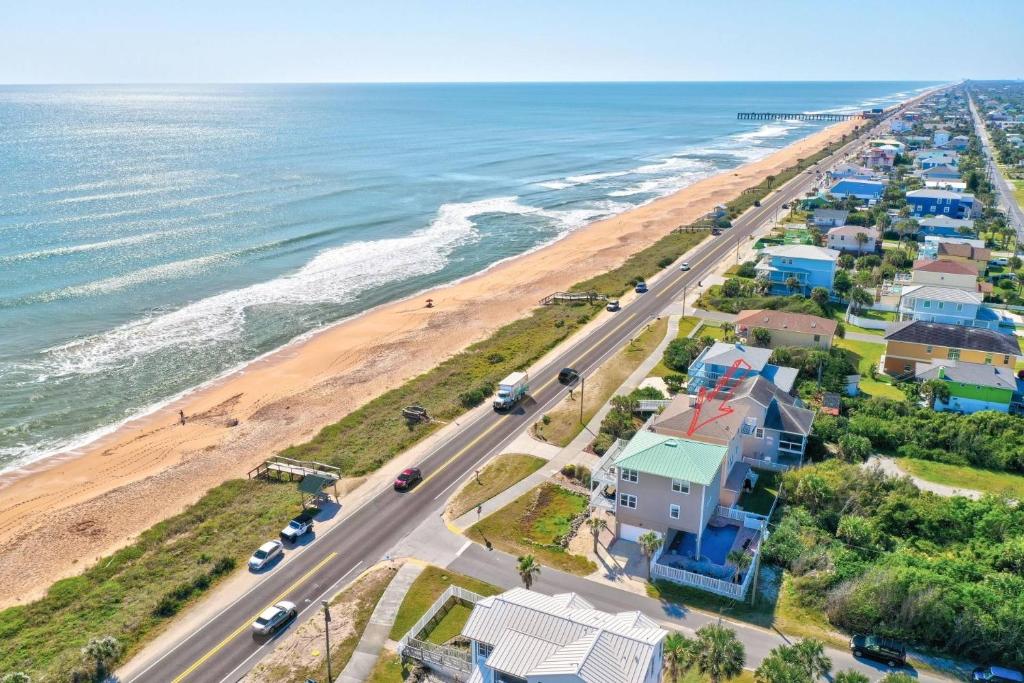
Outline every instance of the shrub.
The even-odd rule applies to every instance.
[[[853,434],[843,434],[839,439],[839,451],[841,456],[848,462],[862,462],[870,456],[871,452],[871,442],[865,437]]]
[[[658,268],[666,268],[671,265],[675,259],[668,257],[664,257],[658,261]]]
[[[492,389],[490,385],[486,385],[461,393],[459,397],[460,404],[467,409],[475,407],[481,404],[491,395]]]
[[[573,463],[568,463],[561,468],[561,474],[569,478],[575,478],[576,474],[576,467]]]

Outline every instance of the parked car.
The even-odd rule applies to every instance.
[[[394,482],[394,489],[401,491],[408,490],[423,479],[421,472],[418,468],[407,468],[400,473]]]
[[[579,380],[579,373],[574,368],[566,367],[559,372],[558,377],[559,382],[563,384],[569,384]]]
[[[781,206],[782,209],[788,209],[790,208],[788,203],[783,203]]]
[[[691,268],[690,264],[687,262],[683,262],[680,266],[680,271],[689,271]]]
[[[255,636],[267,636],[272,634],[279,630],[292,621],[297,615],[297,610],[294,603],[286,601],[282,601],[268,608],[262,612],[252,624],[252,629]]]
[[[976,668],[972,675],[972,681],[983,681],[989,683],[1024,683],[1024,675],[1019,671],[1002,667],[994,666]]]
[[[317,512],[313,510],[305,510],[299,515],[291,520],[288,525],[279,533],[283,542],[294,543],[305,534],[312,530],[314,523],[313,518]]]
[[[864,657],[885,663],[892,667],[904,666],[906,662],[906,647],[902,642],[892,639],[871,635],[865,635],[855,634],[851,640],[851,649],[855,657]]]
[[[715,228],[711,230],[711,234],[714,236],[720,236],[722,233],[721,229]]]
[[[989,260],[988,264],[991,266],[1007,266],[1009,263],[1009,259],[1005,257],[1000,257]]]
[[[265,543],[258,548],[249,559],[248,564],[250,570],[257,571],[263,568],[275,559],[283,554],[283,544],[279,541],[273,540]]]
[[[643,281],[641,281],[636,284],[635,289],[635,293],[646,293],[648,290],[647,284]]]
[[[610,312],[616,312],[620,310],[620,302],[617,300],[610,300],[606,306],[606,310]]]

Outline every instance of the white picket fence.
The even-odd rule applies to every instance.
[[[768,460],[753,458],[747,456],[743,456],[742,459],[743,462],[756,468],[779,472],[785,472],[791,469],[794,469],[794,466]]]
[[[651,573],[654,578],[661,578],[678,584],[691,586],[726,597],[738,600],[744,599],[754,572],[748,569],[742,583],[738,584],[704,575],[655,563],[652,566]]]
[[[763,530],[767,524],[768,520],[766,516],[733,508],[717,505],[715,514],[732,520],[741,522],[746,528]]]
[[[436,645],[418,638],[441,611],[447,612],[448,603],[453,600],[475,604],[484,597],[455,585],[448,587],[437,599],[426,612],[399,641],[397,651],[401,655],[434,667],[444,667],[458,671],[468,673],[472,671],[471,653],[467,650],[440,645]]]

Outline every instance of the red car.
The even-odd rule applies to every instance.
[[[418,468],[408,468],[398,475],[394,483],[394,489],[400,491],[410,490],[416,483],[422,480],[422,474]]]

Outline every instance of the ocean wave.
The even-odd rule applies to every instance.
[[[559,190],[582,185],[590,184],[602,180],[624,176],[634,172],[635,171],[614,171],[593,173],[578,175],[568,176],[560,180],[545,181],[537,184],[550,189]]]
[[[764,140],[768,140],[783,137],[794,130],[803,126],[800,121],[787,119],[782,121],[765,124],[755,130],[735,134],[730,137],[733,139],[739,141],[757,144]]]
[[[96,242],[45,249],[0,257],[0,263],[9,263],[34,260],[114,248],[137,244],[175,234],[173,231],[160,231],[144,234],[112,239]]]
[[[499,213],[520,215],[542,213],[540,209],[519,204],[516,197],[501,197],[473,202],[442,205],[430,225],[406,236],[353,243],[321,252],[296,272],[272,280],[216,295],[186,305],[174,311],[151,315],[102,333],[46,349],[42,354],[39,370],[52,377],[78,373],[89,374],[129,365],[137,356],[175,349],[206,347],[239,335],[243,328],[247,311],[260,306],[283,305],[338,304],[352,301],[359,293],[397,280],[430,274],[444,268],[453,250],[479,237],[473,218],[484,214]],[[585,218],[558,213],[567,224]]]

